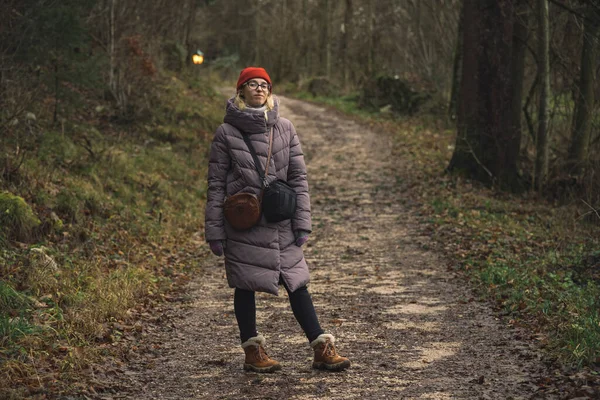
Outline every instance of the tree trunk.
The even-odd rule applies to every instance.
[[[529,5],[525,2],[521,2],[515,9],[516,14],[515,19],[514,32],[512,40],[512,54],[510,75],[512,79],[512,90],[510,94],[510,102],[511,106],[509,122],[510,124],[509,128],[512,133],[512,143],[508,145],[514,149],[519,149],[522,135],[522,128],[521,124],[522,118],[523,92],[528,33],[529,33],[528,21],[529,17]],[[514,162],[516,166],[516,157]]]
[[[55,85],[54,92],[55,99],[54,100],[53,123],[55,125],[57,124],[58,120],[58,115],[59,93],[59,81],[60,83],[59,76],[59,60],[57,55],[57,58],[53,61],[54,67],[54,81]]]
[[[329,79],[331,76],[331,58],[332,54],[331,37],[331,33],[329,28],[330,26],[330,18],[331,12],[330,10],[331,6],[331,2],[328,0],[326,2],[326,13],[327,17],[326,26],[327,27],[325,41],[326,39],[326,75]]]
[[[460,84],[460,79],[462,71],[463,41],[464,5],[461,10],[457,31],[458,31],[455,49],[451,90],[450,99],[448,107],[448,115],[451,120],[456,119],[458,104],[458,96]]]
[[[115,60],[115,4],[116,0],[110,0],[109,32],[109,87],[116,100],[117,96],[117,90],[115,80],[115,67],[116,69]]]
[[[308,17],[309,19],[308,10],[308,0],[303,0],[302,5],[303,14],[302,31],[302,56],[304,60],[304,74],[312,75],[312,49],[310,48],[309,41],[310,34],[309,30]]]
[[[259,13],[260,4],[260,0],[255,0],[254,5],[255,11],[252,16],[254,23],[254,43],[255,47],[254,56],[254,65],[260,65],[261,57],[260,50],[262,43],[260,39],[260,21],[261,19]]]
[[[373,78],[373,70],[374,48],[374,9],[373,0],[368,0],[367,10],[368,26],[368,38],[367,61],[367,70],[368,78]]]
[[[538,129],[536,139],[535,183],[535,186],[538,191],[542,190],[547,179],[548,171],[549,142],[548,137],[549,108],[550,86],[549,45],[549,19],[548,4],[547,0],[537,0],[538,16],[538,24],[539,28],[538,37],[538,55],[540,83],[540,92],[538,122]]]
[[[280,44],[281,46],[278,53],[277,67],[275,75],[278,80],[283,80],[285,76],[287,60],[288,44],[289,37],[291,33],[287,30],[287,0],[280,0],[281,8],[280,19],[282,36],[280,38]]]
[[[188,0],[188,14],[184,34],[184,44],[186,48],[186,59],[185,64],[189,66],[193,64],[192,59],[192,55],[195,51],[194,46],[191,42],[191,34],[193,27],[195,23],[195,19],[197,10],[197,0]]]
[[[581,173],[588,159],[591,131],[592,113],[594,109],[595,99],[594,92],[595,74],[595,70],[597,66],[597,59],[600,19],[591,6],[590,19],[584,21],[584,33],[581,60],[581,68],[576,107],[573,126],[572,141],[569,154],[569,160],[575,174]]]
[[[464,27],[463,33],[462,72],[459,94],[457,130],[457,137],[454,152],[448,167],[448,171],[456,171],[481,180],[492,177],[483,174],[489,172],[482,166],[476,155],[481,151],[474,152],[481,147],[478,129],[477,107],[478,103],[478,82],[477,71],[479,67],[480,59],[479,55],[481,51],[478,38],[482,23],[476,0],[465,0],[463,4],[463,19],[471,22]]]
[[[4,68],[0,68],[0,109],[5,110],[6,110],[6,96],[5,91],[6,93],[5,82],[5,75]],[[5,112],[0,112],[0,134],[1,132],[5,122]]]
[[[342,76],[343,86],[346,91],[349,86],[349,74],[350,68],[348,64],[349,58],[348,50],[349,52],[348,42],[349,42],[348,38],[351,38],[350,31],[352,24],[352,17],[353,11],[352,4],[352,0],[345,0],[345,6],[343,27],[341,39],[340,44],[341,64],[342,68]]]
[[[514,81],[511,71],[514,19],[513,0],[464,0],[464,19],[470,23],[464,25],[463,48],[463,67],[459,97],[458,132],[454,154],[448,167],[449,171],[459,171],[471,178],[491,184],[496,183],[502,187],[512,188],[516,189],[519,182],[516,162],[518,157],[520,144],[513,130],[511,117],[512,109],[511,105]]]
[[[322,0],[321,5],[322,9],[322,13],[320,21],[321,25],[321,60],[320,69],[321,73],[329,78],[331,73],[331,54],[330,31],[329,27],[330,23],[330,0]]]

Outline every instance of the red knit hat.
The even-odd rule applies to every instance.
[[[271,80],[268,74],[265,69],[258,67],[247,67],[241,71],[237,84],[236,89],[239,90],[242,86],[245,83],[249,80],[253,78],[261,78],[265,80],[271,86]]]

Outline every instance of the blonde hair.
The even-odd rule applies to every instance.
[[[241,96],[242,90],[238,90],[236,96],[234,100],[234,104],[240,109],[238,110],[244,110],[247,106],[244,100]],[[275,102],[272,93],[269,93],[265,104],[267,108],[267,111],[273,110]]]

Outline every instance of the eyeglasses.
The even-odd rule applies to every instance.
[[[246,85],[251,89],[255,90],[259,88],[259,86],[262,90],[266,91],[270,90],[271,86],[270,84],[264,83],[260,84],[254,81],[252,81],[245,84]]]

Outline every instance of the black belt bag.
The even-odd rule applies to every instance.
[[[271,156],[273,137],[273,127],[270,131],[267,163],[265,169],[265,173],[263,173],[260,167],[260,163],[252,143],[246,135],[242,133],[243,138],[247,145],[250,151],[254,161],[256,169],[261,179],[262,184],[261,203],[262,212],[268,222],[273,223],[282,221],[293,218],[295,214],[297,205],[297,195],[294,189],[285,181],[278,179],[272,182],[267,182],[267,174]]]

